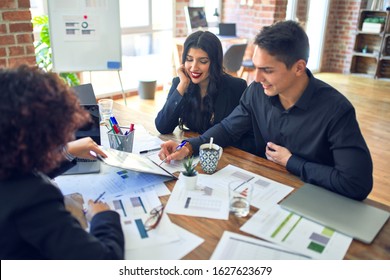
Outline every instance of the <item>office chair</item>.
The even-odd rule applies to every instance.
[[[237,77],[238,75],[237,71],[240,70],[243,59],[247,45],[247,43],[243,43],[245,44],[234,44],[229,47],[225,53],[223,59],[223,64],[225,71],[226,72],[233,76]]]
[[[244,75],[246,76],[245,79],[249,85],[249,82],[251,82],[249,78],[250,78],[250,74],[255,71],[256,68],[255,67],[253,63],[252,59],[247,59],[242,61],[242,66],[239,72],[239,77],[242,78],[244,77]]]

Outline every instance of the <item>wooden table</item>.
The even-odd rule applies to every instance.
[[[252,236],[238,229],[258,210],[252,206],[250,213],[246,218],[239,218],[231,214],[228,220],[220,220],[169,214],[171,221],[197,235],[205,240],[202,244],[182,259],[208,259],[210,258],[224,231],[229,231],[239,233],[248,236]],[[241,168],[295,188],[298,188],[304,184],[299,178],[291,174],[283,167],[265,159],[232,147],[226,147],[217,168],[218,171],[229,164],[233,164]],[[367,245],[359,241],[353,240],[344,259],[390,259],[390,220],[388,220],[371,245]],[[154,125],[154,116],[139,111],[135,112],[120,104],[114,103],[114,113],[121,124],[126,126],[132,123],[141,124],[150,132],[158,136],[164,140],[172,139],[178,141],[195,135],[192,133],[179,131],[177,128],[173,134],[165,135],[159,135]],[[364,202],[385,210],[390,211],[390,207],[368,199]],[[170,181],[166,183],[171,192],[174,187],[176,181]],[[165,196],[160,198],[164,205],[168,200],[169,196]],[[201,173],[203,172],[198,165],[197,170]]]

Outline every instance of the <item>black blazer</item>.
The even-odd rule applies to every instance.
[[[245,80],[227,75],[223,75],[222,82],[222,86],[219,90],[214,105],[215,110],[214,115],[214,124],[218,123],[228,116],[239,103],[241,97],[247,86],[246,81]],[[165,105],[158,114],[155,120],[155,124],[158,131],[162,134],[168,134],[173,132],[178,125],[179,121],[183,97],[178,92],[176,89],[180,81],[179,77],[174,77]],[[200,133],[200,131],[195,131],[191,126],[191,124],[186,124],[188,128],[194,131]]]
[[[0,259],[120,259],[124,259],[124,237],[121,227],[119,214],[113,211],[107,211],[96,214],[90,224],[90,233],[83,230],[77,220],[65,209],[63,196],[58,188],[53,185],[47,176],[40,173],[35,173],[28,176],[0,182]]]

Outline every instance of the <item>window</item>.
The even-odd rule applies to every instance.
[[[286,13],[286,19],[291,19],[300,21],[303,25],[309,38],[310,48],[310,55],[307,67],[313,72],[319,71],[321,64],[322,55],[323,49],[323,45],[325,34],[325,30],[327,22],[328,8],[329,0],[307,0],[305,5],[300,5],[302,1],[296,0],[289,0]]]

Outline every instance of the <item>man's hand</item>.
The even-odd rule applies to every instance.
[[[161,145],[161,149],[158,155],[161,160],[165,160],[166,163],[170,163],[171,160],[181,160],[185,158],[189,153],[189,149],[188,148],[184,146],[184,147],[177,151],[176,149],[179,144],[171,140],[170,140],[162,144]]]
[[[271,142],[268,142],[266,148],[266,153],[265,153],[268,160],[272,161],[285,167],[286,166],[288,161],[292,154],[291,153],[288,149],[282,146],[277,145]]]

